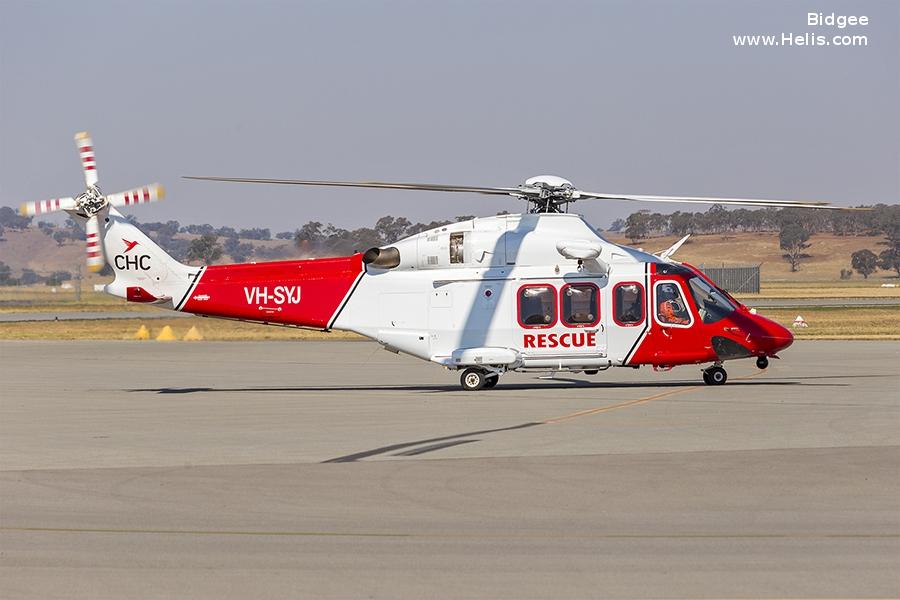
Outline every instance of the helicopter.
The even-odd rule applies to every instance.
[[[572,372],[593,375],[614,367],[666,370],[683,365],[701,365],[702,380],[710,386],[727,383],[726,361],[751,358],[761,370],[794,340],[790,330],[748,308],[692,265],[672,258],[688,236],[656,254],[610,242],[581,216],[567,211],[572,202],[620,200],[815,209],[844,209],[819,202],[733,198],[652,196],[587,192],[558,176],[541,175],[509,188],[430,184],[191,176],[186,179],[237,183],[364,188],[511,196],[527,202],[524,213],[481,217],[437,227],[389,244],[340,257],[203,266],[185,265],[174,259],[119,212],[118,208],[162,199],[165,191],[157,184],[105,196],[99,188],[93,143],[87,132],[76,135],[87,188],[82,195],[23,204],[19,212],[30,215],[63,210],[86,226],[88,267],[95,272],[108,263],[116,277],[103,290],[124,300],[202,316],[293,327],[356,332],[395,353],[402,353],[460,372],[460,386],[469,391],[494,388],[503,374],[512,371]]]

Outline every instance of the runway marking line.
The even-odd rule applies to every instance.
[[[406,533],[289,531],[213,530],[141,529],[89,528],[19,527],[0,527],[0,532],[42,533],[122,534],[232,536],[312,537],[413,538],[434,538],[463,539],[473,537],[467,534],[441,533]],[[657,539],[900,539],[900,533],[806,533],[686,533],[658,534],[598,533],[596,534],[565,535],[566,538],[593,539],[651,540]],[[537,534],[496,534],[484,533],[474,537],[494,539],[544,539],[560,537],[551,535]]]
[[[683,393],[700,389],[704,389],[706,386],[697,385],[689,387],[666,391],[645,397],[623,402],[617,404],[584,410],[548,419],[541,422],[543,424],[555,424],[577,418],[601,413],[646,403]],[[760,371],[747,376],[734,378],[736,380],[747,380],[758,376],[766,371]]]

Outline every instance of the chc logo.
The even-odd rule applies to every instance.
[[[126,256],[121,254],[115,256],[114,261],[115,267],[120,270],[141,270],[145,271],[150,270],[150,255],[138,255]]]
[[[596,332],[569,332],[560,334],[553,333],[543,334],[524,334],[523,339],[523,344],[524,348],[553,348],[560,347],[564,348],[581,347],[592,347],[596,345]]]

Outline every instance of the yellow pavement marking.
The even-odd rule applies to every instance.
[[[675,395],[708,387],[704,385],[697,385],[668,391],[612,405],[588,409],[544,420],[542,424],[554,424],[577,418],[601,413],[637,405],[650,402]],[[760,375],[765,372],[761,370],[748,376],[734,378],[734,380],[745,380],[753,378]]]

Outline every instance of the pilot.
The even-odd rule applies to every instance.
[[[691,322],[687,317],[685,308],[674,285],[668,284],[660,286],[658,293],[658,317],[661,322],[667,324],[687,325]]]

